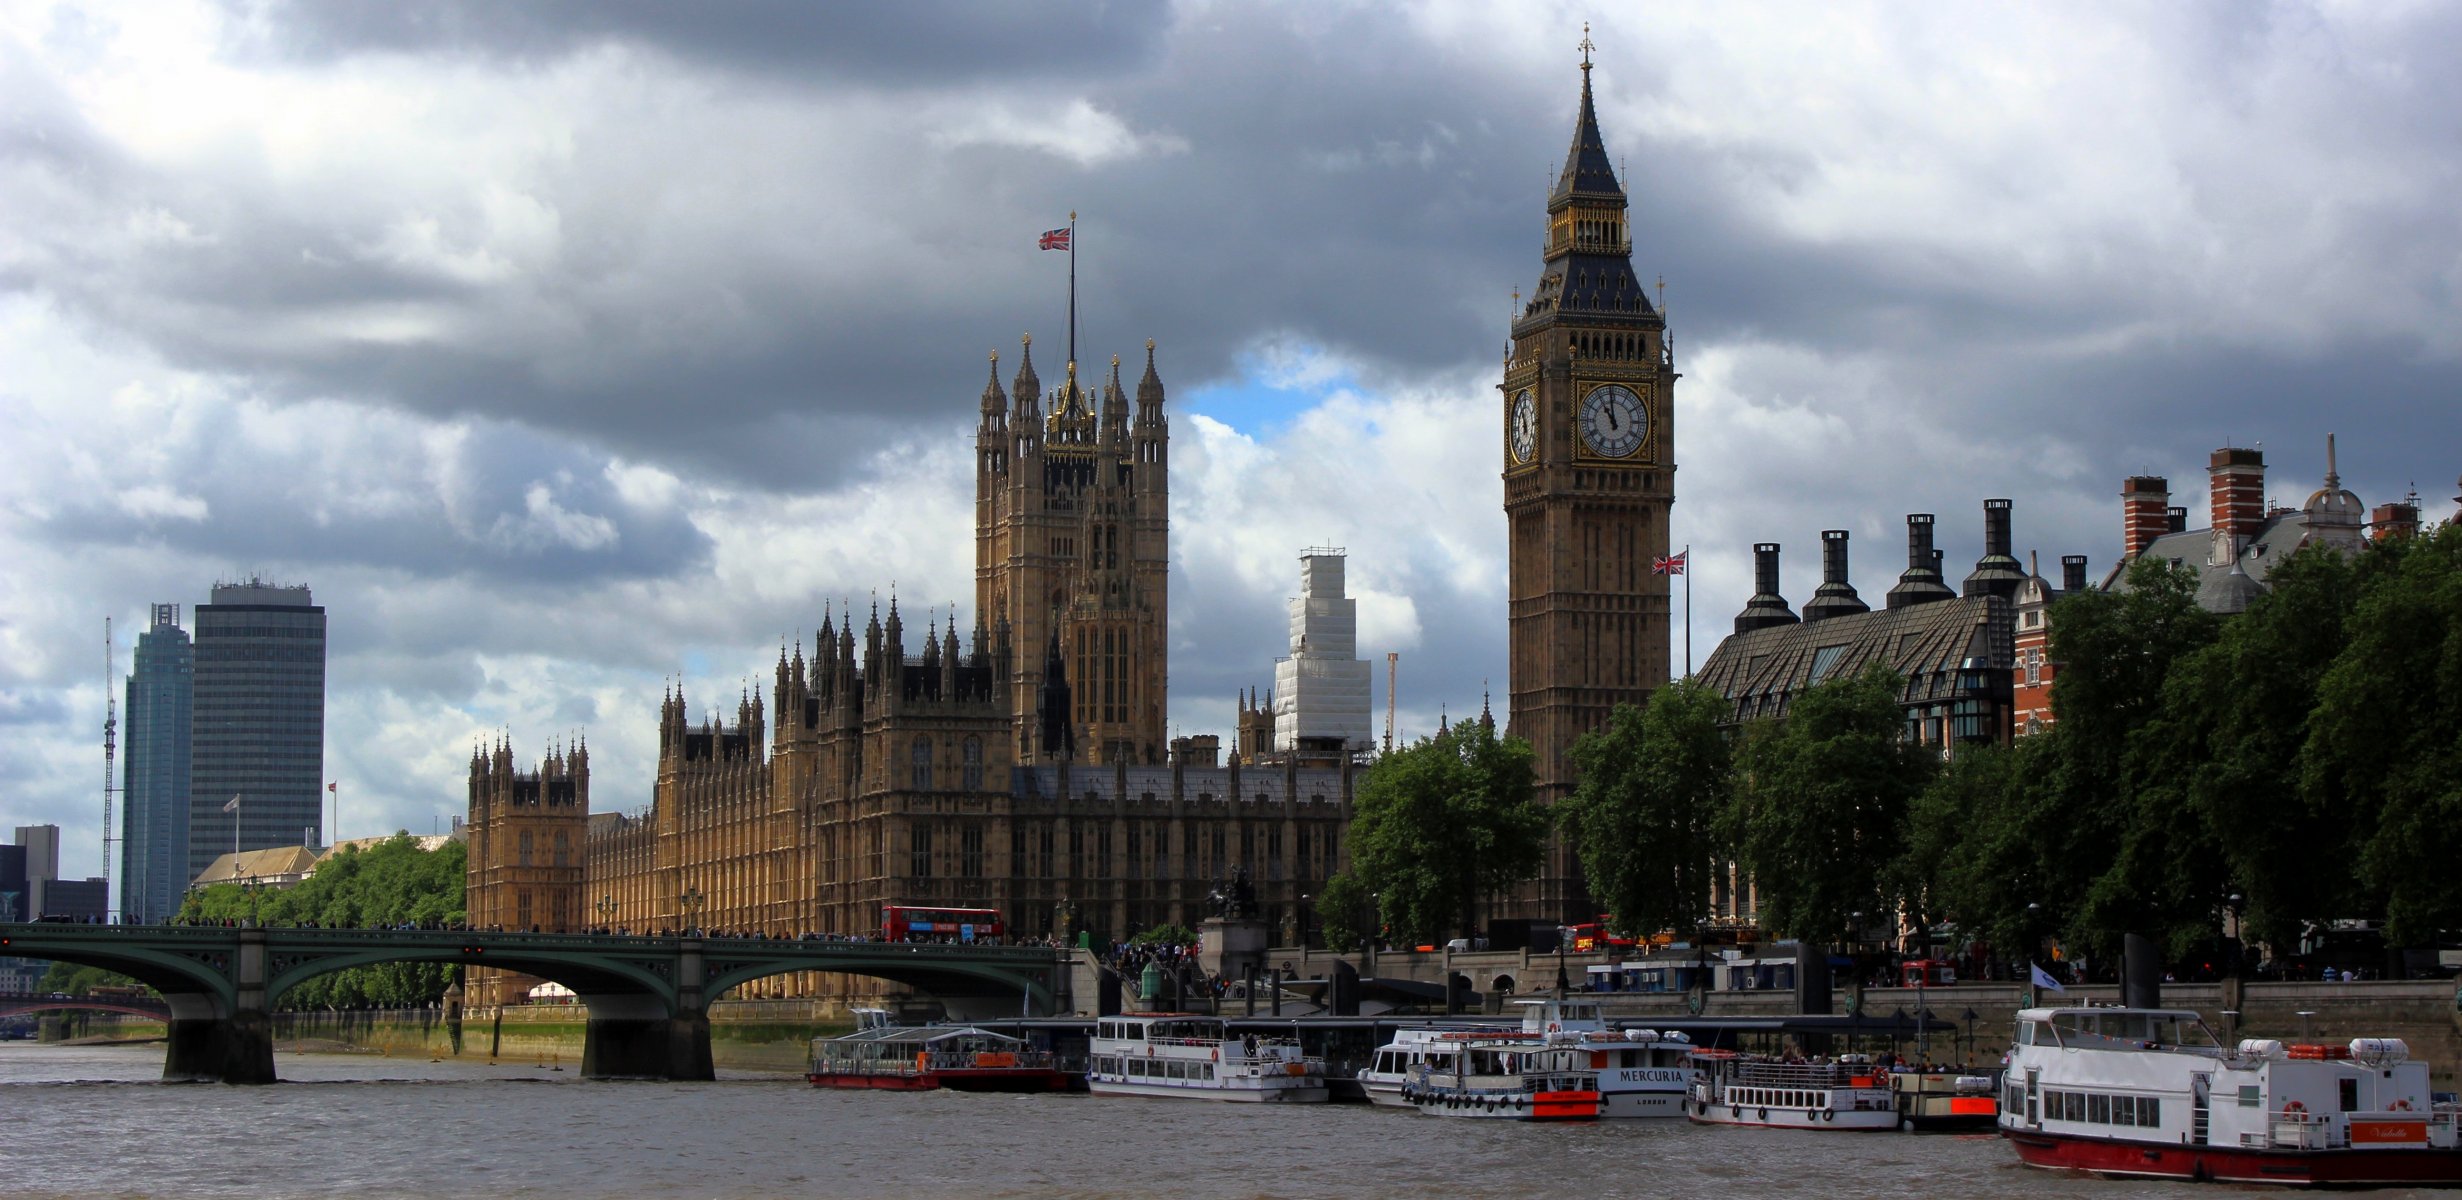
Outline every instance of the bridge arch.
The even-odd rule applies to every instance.
[[[992,959],[976,962],[936,961],[927,965],[888,954],[832,955],[822,961],[795,961],[790,957],[752,962],[714,962],[703,993],[713,1000],[748,982],[780,974],[815,972],[860,975],[913,987],[947,1004],[950,1000],[971,1000],[1004,1005],[1024,1005],[1037,1015],[1050,1013],[1055,1003],[1051,982],[1052,967],[1034,962]]]

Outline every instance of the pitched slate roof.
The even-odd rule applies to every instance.
[[[1958,671],[1969,658],[1986,666],[2005,669],[2012,665],[2012,610],[2008,599],[1987,594],[1754,630],[1724,639],[1697,675],[1733,703],[1737,720],[1783,715],[1796,694],[1825,679],[1852,676],[1876,661],[1908,678],[1901,700],[1905,704],[1947,703],[1956,689]]]

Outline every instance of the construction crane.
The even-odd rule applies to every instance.
[[[1393,750],[1395,735],[1395,718],[1396,706],[1395,691],[1398,663],[1398,652],[1388,652],[1388,706],[1386,715],[1384,735],[1384,747],[1387,754]]]
[[[103,733],[104,773],[102,825],[103,852],[103,875],[107,882],[112,870],[115,799],[118,789],[116,779],[117,693],[115,677],[116,659],[110,618],[107,614],[105,621],[105,666],[106,721]],[[106,897],[110,890],[106,882]]]

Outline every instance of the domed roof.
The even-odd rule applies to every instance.
[[[2365,524],[2367,512],[2364,504],[2354,493],[2341,487],[2336,464],[2334,435],[2328,434],[2328,464],[2322,487],[2311,494],[2302,506],[2311,526],[2340,526],[2356,528]]]

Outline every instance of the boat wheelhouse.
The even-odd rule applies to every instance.
[[[1258,1102],[1323,1102],[1329,1097],[1321,1060],[1305,1055],[1296,1040],[1254,1035],[1232,1036],[1221,1018],[1192,1014],[1135,1014],[1099,1018],[1088,1047],[1087,1089],[1095,1094]]]
[[[1402,1090],[1403,1098],[1423,1113],[1451,1117],[1532,1121],[1589,1121],[1600,1116],[1600,1095],[1578,1033],[1482,1032],[1450,1032],[1438,1036],[1457,1047],[1449,1060],[1449,1070],[1439,1070],[1433,1062],[1422,1064]]]
[[[1738,1053],[1722,1049],[1699,1049],[1691,1054],[1700,1074],[1690,1083],[1688,1117],[1696,1123],[1839,1131],[1895,1130],[1898,1118],[1886,1072],[1855,1054],[1828,1061],[1801,1061]]]
[[[2054,1007],[2021,1010],[2004,1078],[1999,1130],[2028,1165],[2115,1175],[2300,1185],[2462,1184],[2462,1150],[2457,1149],[2456,1105],[2434,1102],[2426,1064],[2410,1060],[2406,1044],[2396,1039],[2359,1038],[2345,1044],[2246,1039],[2226,1049],[2195,1012],[2154,1008]]]
[[[813,1040],[808,1080],[815,1087],[900,1090],[947,1089],[984,1092],[1038,1092],[1066,1090],[1071,1080],[1049,1051],[1035,1049],[1021,1039],[969,1026],[889,1026],[872,1024],[846,1036]]]

